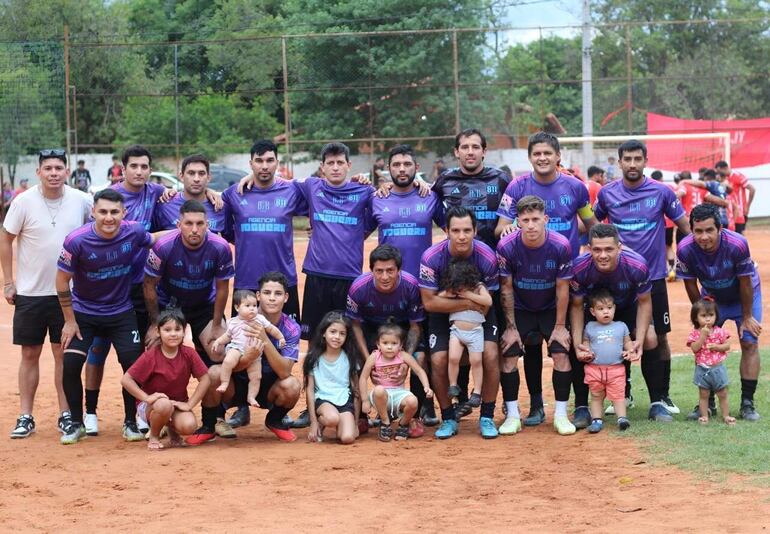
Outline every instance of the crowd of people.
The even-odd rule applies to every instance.
[[[721,199],[705,172],[703,182],[682,177],[677,190],[644,175],[647,147],[638,141],[626,141],[617,149],[621,177],[604,184],[601,169],[589,168],[589,186],[562,168],[558,138],[539,131],[527,143],[532,172],[512,179],[508,172],[483,164],[488,144],[479,129],[458,132],[453,150],[459,167],[444,170],[431,185],[417,178],[415,151],[408,145],[393,146],[386,161],[391,181],[375,189],[363,175],[350,178],[350,152],[343,143],[329,143],[321,150],[319,174],[298,182],[277,178],[278,147],[268,139],[256,142],[250,150],[250,174],[220,195],[208,189],[210,162],[201,155],[188,156],[180,165],[184,190],[179,193],[149,182],[153,156],[139,144],[122,153],[121,181],[91,196],[67,185],[67,156],[60,148],[40,151],[37,174],[41,182],[15,199],[4,222],[0,247],[5,299],[14,306],[13,343],[22,347],[19,376],[20,414],[10,437],[24,439],[36,431],[33,409],[43,343],[48,335],[54,357],[61,443],[72,444],[99,433],[98,400],[106,357],[112,344],[123,371],[124,438],[128,441],[148,440],[150,450],[236,437],[236,428],[250,423],[250,407],[266,409],[265,426],[282,441],[296,440],[293,429],[309,427],[308,440],[350,443],[375,426],[381,441],[418,438],[432,425],[439,440],[457,435],[460,419],[478,409],[479,434],[488,440],[546,422],[542,383],[543,343],[553,363],[553,427],[561,435],[602,431],[606,414],[614,414],[620,431],[630,427],[626,409],[633,404],[630,362],[638,360],[649,394],[648,418],[665,424],[680,411],[669,395],[671,368],[670,321],[666,280],[673,265],[691,300],[693,330],[687,342],[694,355],[700,403],[687,417],[707,423],[719,398],[724,422],[734,424],[727,402],[727,376],[723,362],[730,347],[724,321],[735,321],[741,350],[739,418],[759,421],[753,400],[758,378],[762,306],[759,277],[742,234],[754,191],[745,179],[732,179],[733,210],[736,232],[723,217]],[[293,243],[293,217],[308,216],[312,229],[302,269],[305,277],[301,306]],[[530,397],[528,416],[519,412],[520,357]],[[678,232],[676,262],[668,257],[666,219]],[[376,230],[379,244],[368,257],[368,272],[362,273],[365,238]],[[309,342],[300,380],[291,372],[300,355],[300,338]],[[307,409],[294,420],[288,415],[305,392]],[[503,418],[496,422],[496,400],[502,388]],[[445,231],[445,238],[433,244],[434,225]],[[686,204],[687,188],[705,193]],[[182,344],[189,325],[195,348]],[[225,320],[232,279],[233,308]],[[191,376],[199,380],[191,396],[187,394]],[[720,175],[735,175],[719,161]],[[201,403],[200,425],[192,411]],[[17,258],[14,278],[13,241]]]

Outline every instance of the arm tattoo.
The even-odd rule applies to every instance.
[[[65,291],[57,291],[57,294],[59,302],[62,307],[71,307],[72,303],[72,298],[70,289]]]
[[[507,325],[516,328],[514,316],[514,312],[513,307],[514,306],[513,291],[506,289],[502,289],[500,293],[501,302],[505,317]]]

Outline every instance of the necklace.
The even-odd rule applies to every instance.
[[[42,194],[42,188],[40,188],[39,191],[43,200],[51,220],[51,224],[54,228],[56,225],[56,218],[58,215],[62,205],[64,196],[64,191],[61,196],[58,200],[53,206],[54,210],[52,212],[50,201]]]

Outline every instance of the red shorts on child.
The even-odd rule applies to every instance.
[[[586,364],[584,369],[585,375],[584,381],[588,386],[592,394],[597,394],[605,393],[606,398],[611,401],[623,401],[625,397],[626,371],[623,364],[609,365]]]

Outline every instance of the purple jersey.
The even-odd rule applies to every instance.
[[[375,288],[373,273],[365,273],[358,277],[352,284],[348,293],[346,314],[349,318],[363,322],[378,325],[383,324],[392,316],[397,323],[418,322],[423,321],[425,317],[417,279],[409,273],[402,271],[396,288],[391,293],[382,293]]]
[[[575,177],[559,172],[555,180],[547,184],[539,183],[530,172],[514,180],[506,189],[497,212],[498,216],[514,221],[517,217],[516,205],[522,197],[529,195],[535,195],[544,201],[546,214],[549,218],[547,225],[548,229],[559,233],[569,240],[573,259],[579,254],[580,248],[577,217],[588,219],[592,214],[588,192],[584,183]]]
[[[720,303],[735,303],[740,301],[740,294],[738,277],[745,276],[751,276],[752,286],[757,289],[761,283],[753,261],[750,256],[749,246],[746,238],[741,235],[723,228],[720,233],[719,243],[716,251],[708,254],[695,243],[693,235],[686,236],[679,244],[677,250],[678,263],[677,268],[677,275],[683,279],[698,279],[702,286],[701,293],[712,297]]]
[[[386,198],[373,198],[371,215],[368,221],[367,233],[378,227],[378,244],[389,244],[399,249],[402,255],[402,270],[409,273],[415,277],[419,276],[419,266],[422,253],[432,245],[432,237],[433,223],[443,228],[445,224],[443,205],[434,192],[424,198],[419,196],[419,190],[415,189],[406,194],[393,192]]]
[[[572,279],[572,255],[569,241],[561,234],[547,230],[545,242],[540,247],[530,248],[524,244],[519,230],[502,238],[497,247],[498,260],[501,277],[512,277],[514,293],[514,309],[537,312],[556,308],[556,283],[557,279],[566,280]]]
[[[493,249],[497,243],[494,233],[497,222],[497,211],[502,195],[510,181],[510,177],[500,169],[492,167],[484,167],[480,173],[473,175],[466,174],[459,168],[450,169],[441,174],[433,184],[432,189],[436,194],[447,210],[455,206],[462,206],[474,212],[478,223],[477,238]]]
[[[293,229],[292,222],[294,215],[307,215],[307,203],[296,185],[292,182],[276,180],[274,184],[265,189],[254,187],[239,195],[235,186],[230,187],[223,192],[225,231],[226,236],[234,238],[235,246],[235,288],[257,288],[259,278],[267,272],[278,271],[286,275],[292,287],[297,285],[297,276],[293,244]]]
[[[153,231],[168,230],[176,229],[180,217],[179,210],[186,200],[183,193],[179,193],[169,201],[165,203],[160,203],[155,207],[152,224]],[[216,211],[212,203],[207,199],[201,202],[205,209],[210,231],[219,234],[223,232],[224,228],[224,210]]]
[[[113,189],[121,193],[124,199],[124,206],[126,210],[125,220],[138,222],[143,226],[145,230],[150,231],[152,227],[153,215],[160,198],[166,190],[164,186],[154,183],[146,183],[138,193],[128,191],[122,182],[112,186]],[[137,284],[142,283],[144,272],[144,265],[147,259],[148,253],[147,249],[139,250],[132,266],[132,283]]]
[[[619,255],[617,268],[609,273],[600,271],[596,268],[590,253],[584,253],[574,260],[573,277],[571,284],[571,290],[576,296],[585,297],[594,289],[605,288],[611,292],[617,309],[621,309],[635,304],[639,296],[650,292],[652,287],[648,267],[643,257],[628,248],[623,248]]]
[[[421,259],[419,287],[438,291],[442,276],[452,258],[449,248],[450,241],[447,239],[426,250]],[[497,260],[495,252],[480,240],[474,240],[471,255],[467,260],[476,266],[481,275],[481,281],[489,291],[495,291],[499,289],[499,282]]]
[[[140,223],[123,220],[115,238],[105,239],[97,234],[94,227],[96,223],[89,223],[72,232],[66,237],[58,261],[58,269],[73,275],[72,294],[74,311],[96,315],[113,315],[131,310],[133,306],[130,299],[131,273],[133,261],[139,250],[148,248],[152,242],[152,237]]]
[[[686,215],[677,195],[665,184],[644,177],[641,185],[634,189],[627,188],[622,179],[606,184],[599,192],[594,208],[597,219],[602,220],[606,218],[617,227],[624,246],[633,249],[646,259],[649,266],[651,280],[665,279],[667,272],[667,263],[665,237],[665,224],[664,215],[675,222]]]
[[[145,269],[146,275],[161,278],[157,291],[159,303],[165,306],[170,304],[186,308],[205,305],[213,303],[216,295],[215,280],[228,280],[234,276],[231,248],[226,241],[212,232],[208,233],[202,245],[195,249],[189,249],[183,244],[180,231],[176,230],[160,238],[150,251]]]
[[[277,325],[275,325],[283,335],[285,340],[285,344],[283,348],[278,348],[278,341],[269,336],[268,338],[282,357],[286,358],[295,362],[298,362],[301,329],[298,323],[293,319],[287,315],[282,313]],[[262,375],[275,374],[275,372],[270,366],[267,357],[262,357]]]
[[[361,274],[363,259],[363,250],[366,231],[366,221],[371,205],[374,188],[356,183],[348,182],[338,187],[333,186],[321,179],[310,177],[298,185],[301,189],[308,203],[312,233],[302,272],[329,277],[353,280]]]

